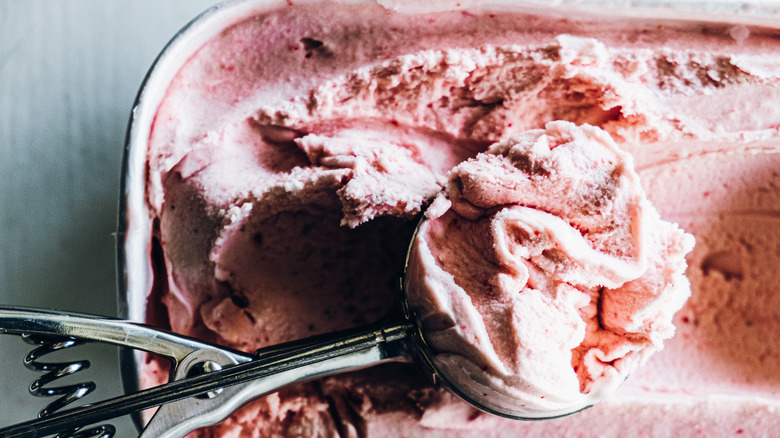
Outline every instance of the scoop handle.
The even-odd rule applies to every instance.
[[[227,366],[220,370],[207,372],[195,377],[185,375],[194,365],[210,362],[227,364],[235,361],[229,351],[216,348],[198,349],[182,359],[174,381],[163,385],[81,407],[59,411],[47,417],[20,423],[0,429],[0,436],[9,438],[36,437],[49,435],[72,428],[81,427],[158,406],[162,406],[141,434],[142,437],[180,437],[193,430],[219,422],[247,402],[287,386],[342,372],[363,368],[386,362],[407,362],[412,360],[408,341],[415,326],[407,318],[393,322],[324,335],[292,342],[256,351],[254,360]],[[0,333],[16,333],[28,311],[3,309],[8,316],[0,327]],[[71,320],[52,329],[48,327],[24,327],[25,331],[62,333],[62,326],[72,326],[74,315],[64,315]],[[92,318],[76,317],[94,329]],[[205,397],[209,393],[217,393],[212,398]]]
[[[277,391],[283,387],[338,373],[369,367],[384,362],[408,362],[412,360],[409,350],[409,335],[415,328],[409,321],[398,321],[376,327],[358,329],[318,336],[258,350],[254,361],[234,366],[220,372],[226,374],[219,379],[227,386],[237,382],[245,382],[224,388],[221,393],[211,398],[190,398],[163,405],[158,411],[141,434],[142,438],[167,438],[180,437],[195,429],[214,424],[224,419],[247,402]]]

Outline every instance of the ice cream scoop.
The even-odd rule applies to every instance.
[[[47,413],[40,418],[0,429],[0,436],[12,438],[27,438],[80,429],[91,424],[157,406],[161,406],[141,434],[141,438],[180,437],[195,429],[217,423],[251,400],[276,391],[286,386],[328,375],[393,361],[412,361],[418,355],[436,381],[440,375],[419,329],[403,300],[403,314],[388,323],[311,338],[259,350],[253,356],[134,323],[88,315],[66,313],[40,309],[26,309],[0,306],[0,334],[16,334],[42,336],[52,342],[68,338],[72,342],[98,341],[157,354],[170,360],[173,368],[172,382],[153,388],[58,413]],[[483,398],[466,396],[455,384],[452,389],[474,405],[497,414],[519,419],[540,419],[569,414],[573,412],[529,412],[527,417],[522,410],[495,411]],[[114,426],[103,425],[108,431],[105,436],[113,436]],[[51,376],[43,376],[44,386],[54,380]],[[66,364],[48,364],[49,369]],[[50,395],[63,394],[64,387]]]

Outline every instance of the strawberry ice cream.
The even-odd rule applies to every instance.
[[[131,209],[130,226],[148,225],[141,238],[151,266],[128,262],[129,294],[148,299],[144,314],[150,323],[245,351],[378,320],[398,301],[397,280],[418,213],[426,209],[432,217],[429,236],[445,223],[465,224],[477,249],[485,245],[488,227],[502,227],[507,251],[528,252],[539,270],[515,259],[500,261],[494,279],[509,291],[524,282],[570,300],[546,316],[569,336],[549,349],[550,375],[531,374],[529,384],[549,385],[559,397],[543,403],[585,403],[602,377],[632,375],[610,398],[579,414],[551,421],[521,422],[482,413],[431,383],[412,365],[395,364],[298,385],[249,404],[220,425],[196,432],[204,436],[574,436],[769,435],[780,428],[780,348],[775,341],[780,313],[777,272],[780,267],[780,119],[779,42],[775,29],[742,25],[567,16],[514,6],[421,12],[394,10],[375,3],[245,2],[241,17],[222,29],[179,65],[156,112],[139,170],[144,176],[143,212]],[[592,137],[577,153],[596,161],[593,175],[610,175],[619,168],[618,178],[580,180],[589,191],[576,191],[576,172],[556,181],[546,164],[566,167],[553,148],[541,162],[512,158],[522,145],[542,137],[553,139]],[[524,169],[540,181],[531,206],[522,192],[500,183],[497,190],[466,184],[471,175],[499,176]],[[494,377],[503,367],[525,372],[523,362],[501,359],[515,340],[487,326],[474,334],[490,341],[499,357],[474,359]],[[692,296],[675,318],[676,334],[648,359],[674,331],[670,319],[687,295],[681,260],[693,242],[670,223],[694,235],[697,244],[687,259]],[[546,237],[521,247],[506,238],[517,223]],[[553,294],[531,293],[522,298],[534,310],[547,313]],[[155,360],[143,367],[147,385],[165,380]],[[430,257],[446,255],[442,239],[431,239]],[[446,185],[450,200],[431,202]],[[141,282],[131,273],[147,271],[154,277]],[[483,342],[467,347],[486,355]],[[471,334],[473,320],[457,335]],[[606,203],[586,194],[602,192]],[[435,340],[437,325],[426,321]]]
[[[685,274],[685,255],[693,246],[693,239],[670,223],[662,221],[642,190],[630,156],[619,149],[606,132],[590,126],[577,127],[567,121],[549,122],[543,130],[535,130],[509,137],[452,169],[446,194],[435,199],[412,244],[408,273],[410,303],[420,320],[428,343],[435,353],[434,364],[457,389],[495,411],[533,418],[571,413],[597,403],[613,391],[675,332],[671,319],[691,293]]]

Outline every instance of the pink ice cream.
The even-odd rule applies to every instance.
[[[693,248],[693,238],[660,217],[643,192],[630,155],[621,150],[606,132],[594,127],[559,121],[548,123],[544,129],[518,134],[490,146],[487,151],[456,166],[451,172],[446,194],[440,195],[429,209],[413,243],[408,270],[409,301],[422,324],[427,341],[435,353],[433,363],[456,388],[495,411],[533,418],[567,414],[597,403],[612,392],[675,332],[671,319],[691,293],[686,277],[684,256]]]
[[[598,127],[632,157],[641,185],[663,219],[677,223],[698,241],[687,261],[693,294],[676,318],[677,334],[611,397],[585,412],[559,420],[525,423],[484,414],[430,383],[413,365],[390,365],[295,386],[247,405],[222,424],[199,432],[204,436],[502,436],[768,435],[780,428],[780,348],[775,341],[780,308],[776,273],[780,267],[780,106],[780,66],[776,61],[780,48],[775,30],[726,25],[562,17],[477,9],[413,14],[395,12],[375,4],[296,4],[260,7],[209,41],[179,70],[156,114],[148,149],[146,200],[152,231],[148,238],[155,276],[148,298],[148,322],[246,351],[310,335],[356,326],[380,318],[397,302],[397,280],[416,217],[447,183],[455,166],[473,175],[490,144],[509,146],[516,136],[559,120]],[[615,351],[586,352],[575,345],[555,370],[574,399],[603,373],[626,373],[673,332],[668,320],[683,298],[676,266],[689,243],[641,202],[621,199],[618,208],[644,210],[647,217],[602,239],[588,233],[586,240],[608,258],[617,258],[629,272],[665,271],[635,278],[619,269],[595,269],[608,290],[630,288],[637,300],[603,299],[601,312],[615,310],[605,326],[571,326],[597,345],[589,330],[604,330],[630,338]],[[455,211],[466,218],[494,214],[491,208],[467,198]],[[588,282],[576,300],[569,313],[592,312]],[[502,223],[530,217],[527,208],[510,208]],[[145,377],[149,383],[163,380],[156,362],[147,364]],[[547,230],[569,229],[547,216],[536,227]],[[670,283],[632,290],[631,284],[662,279]],[[563,259],[561,276],[585,269]],[[653,223],[646,235],[631,229]],[[624,246],[633,239],[647,239],[647,244]],[[656,302],[645,295],[669,294]]]

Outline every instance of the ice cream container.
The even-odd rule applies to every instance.
[[[169,282],[159,274],[162,242],[153,238],[159,219],[153,211],[165,202],[148,194],[158,174],[149,164],[150,138],[174,111],[160,109],[176,77],[209,41],[251,16],[276,17],[290,33],[295,19],[316,23],[316,33],[289,36],[291,50],[322,63],[339,54],[325,37],[340,26],[369,29],[347,19],[326,22],[311,11],[321,8],[321,17],[338,17],[343,10],[370,18],[385,13],[389,22],[440,18],[457,29],[467,22],[520,16],[542,35],[523,40],[508,19],[495,26],[516,31],[497,37],[488,28],[482,41],[464,31],[462,41],[441,52],[434,32],[420,35],[418,45],[409,44],[409,54],[393,45],[392,32],[385,33],[389,47],[377,47],[369,66],[378,64],[393,81],[393,65],[430,68],[430,59],[462,70],[446,69],[454,78],[491,64],[490,57],[537,56],[554,51],[570,63],[549,64],[559,79],[574,78],[590,83],[581,93],[557,94],[576,101],[563,112],[551,107],[523,121],[530,127],[559,118],[603,127],[633,156],[644,188],[664,219],[674,221],[697,237],[697,247],[688,259],[693,296],[676,318],[677,334],[604,405],[567,419],[530,424],[498,420],[460,405],[420,381],[417,393],[368,392],[359,404],[353,388],[373,388],[376,376],[357,376],[358,383],[334,380],[317,387],[327,402],[298,411],[275,399],[267,402],[301,414],[337,412],[318,425],[347,434],[356,427],[369,434],[415,433],[477,435],[485,432],[543,434],[568,433],[616,435],[642,431],[659,437],[672,430],[683,432],[771,434],[779,410],[778,347],[769,341],[775,337],[780,304],[771,292],[778,285],[770,273],[778,267],[779,139],[780,118],[773,102],[780,98],[777,37],[778,13],[774,5],[757,2],[430,2],[423,6],[410,2],[299,2],[233,1],[210,8],[180,31],[163,50],[145,79],[134,106],[126,141],[119,226],[120,314],[135,321],[163,323],[169,316],[149,313],[149,302],[160,302],[154,282]],[[287,127],[283,131],[261,133],[269,141],[286,142],[304,126],[316,125],[305,112],[293,123],[303,98],[280,109],[247,106],[244,110],[257,122]],[[233,313],[254,328],[241,297],[233,297],[195,317],[224,340],[236,341],[228,332],[214,331],[220,315]],[[343,115],[361,108],[333,100],[323,84],[300,85],[313,91],[319,114]],[[375,71],[356,62],[327,78],[329,86],[342,93],[354,78],[373,80]],[[413,125],[417,119],[429,132],[436,123],[412,111],[384,119],[386,108],[373,106],[369,118],[388,124]],[[360,231],[379,209],[356,201],[344,216],[344,227]],[[123,378],[128,392],[138,388],[144,356],[123,357]],[[321,159],[332,128],[300,145],[309,160]],[[491,143],[494,135],[512,133],[511,120],[496,118],[477,143]],[[448,171],[444,164],[435,176],[416,185],[434,193]],[[250,418],[264,407],[228,424],[232,431],[251,431]],[[457,139],[464,132],[445,124],[442,132]],[[353,46],[372,46],[363,32]],[[194,123],[181,129],[185,136],[198,132]],[[333,168],[345,167],[336,157],[326,163]],[[605,92],[588,101],[587,94],[596,88]],[[428,141],[427,134],[409,138],[409,142]],[[215,100],[214,112],[227,100],[223,96]],[[646,77],[655,78],[650,87],[641,85]],[[375,135],[369,139],[379,145],[384,137]],[[351,314],[336,318],[349,325]],[[198,172],[191,160],[185,172]],[[293,89],[301,83],[280,81]],[[505,103],[484,101],[493,108]],[[233,217],[243,221],[239,207]],[[621,29],[632,37],[620,39]],[[605,23],[602,32],[592,23]],[[511,48],[516,34],[518,50]]]

